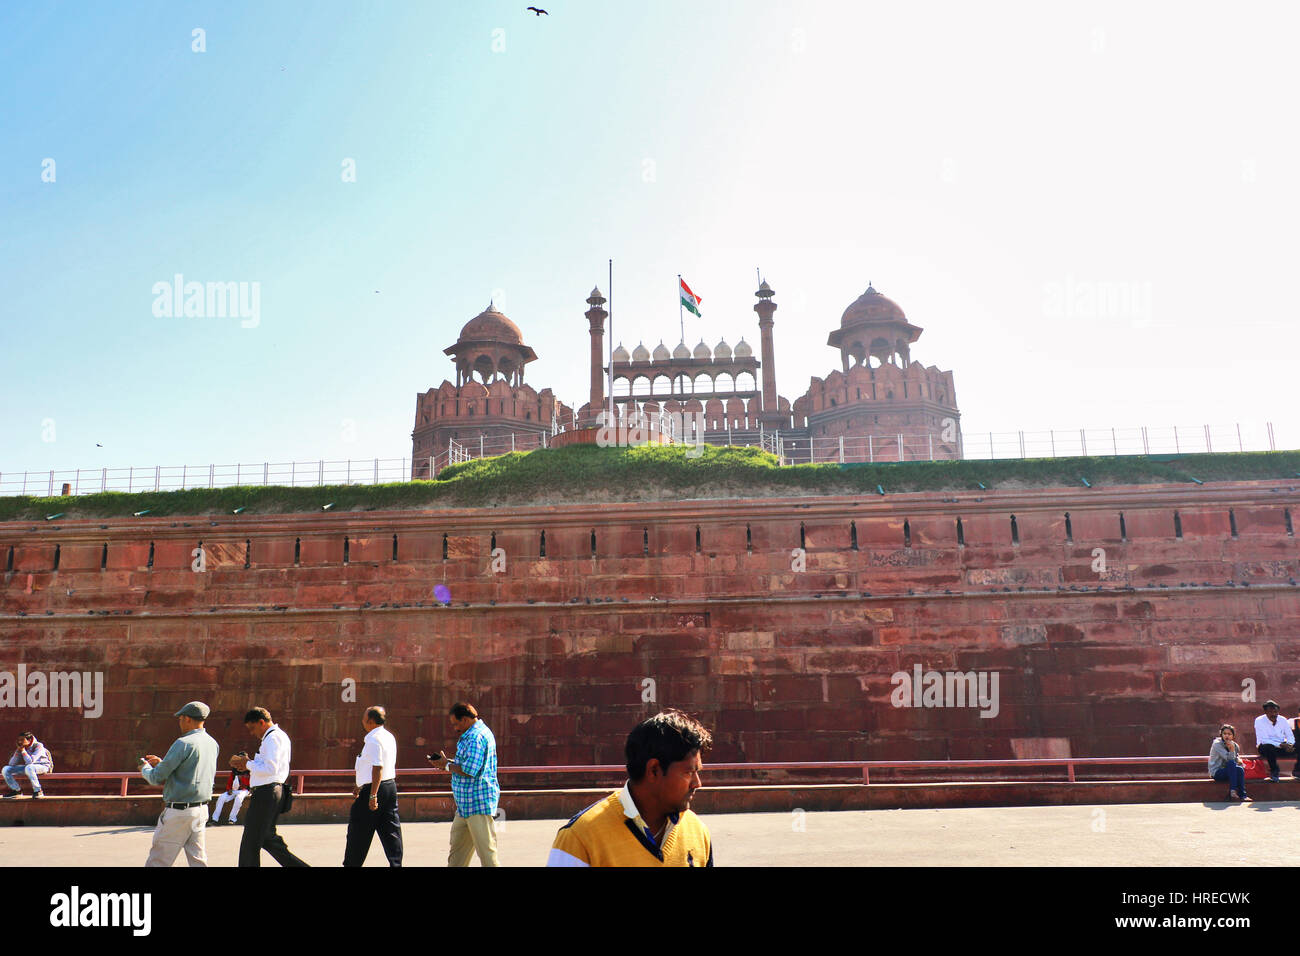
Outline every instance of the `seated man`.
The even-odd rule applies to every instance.
[[[1292,776],[1300,777],[1300,754],[1296,754],[1295,737],[1289,721],[1279,717],[1279,706],[1272,700],[1267,700],[1263,706],[1264,714],[1255,719],[1255,734],[1258,753],[1267,760],[1270,770],[1270,780],[1277,783],[1279,779],[1278,754],[1283,753],[1297,756],[1297,764]]]
[[[19,736],[16,749],[3,770],[3,779],[10,789],[3,798],[15,798],[21,795],[21,787],[16,778],[20,774],[24,774],[31,783],[34,798],[41,798],[44,794],[38,779],[38,774],[50,772],[52,768],[52,758],[47,749],[35,737],[30,731]]]

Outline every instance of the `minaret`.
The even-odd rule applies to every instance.
[[[604,409],[604,373],[603,369],[604,355],[603,342],[604,322],[608,314],[602,307],[606,300],[596,286],[586,301],[591,307],[585,314],[589,321],[591,341],[590,364],[590,390],[588,412],[591,424],[595,422],[596,418]]]
[[[753,308],[759,315],[762,362],[762,411],[760,419],[767,428],[780,427],[783,417],[778,408],[778,399],[776,386],[773,335],[773,314],[778,307],[772,300],[774,292],[764,279],[755,295],[760,299]]]

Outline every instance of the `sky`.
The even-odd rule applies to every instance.
[[[586,295],[613,270],[614,339],[631,348],[678,341],[677,273],[702,297],[702,319],[686,315],[688,344],[745,338],[757,348],[756,268],[774,289],[777,389],[792,401],[840,363],[825,339],[870,281],[924,330],[911,358],[952,372],[967,439],[977,432],[1241,423],[1255,435],[1271,420],[1280,448],[1300,447],[1292,388],[1299,333],[1293,275],[1300,248],[1300,126],[1292,118],[1300,64],[1290,48],[1300,17],[1294,3],[1087,3],[559,2],[537,17],[517,2],[137,2],[125,8],[82,2],[0,6],[0,471],[409,456],[416,394],[455,376],[443,349],[493,299],[538,354],[525,379],[578,407],[588,394]],[[167,315],[158,288],[180,274],[185,281],[244,283],[249,317]]]

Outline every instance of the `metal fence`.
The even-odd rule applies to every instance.
[[[884,434],[837,437],[808,437],[805,431],[737,434],[709,432],[712,444],[759,446],[777,455],[782,465],[835,462],[886,462],[946,459],[956,454],[964,460],[1174,454],[1277,450],[1273,423],[1260,426],[1179,426],[1018,431],[966,431],[946,442],[941,434],[916,435]],[[425,459],[391,458],[133,467],[0,472],[0,495],[57,496],[66,488],[71,495],[105,492],[141,492],[270,485],[295,487],[391,483],[436,476],[450,464],[517,451],[529,451],[550,446],[551,438],[547,433],[529,432],[449,442],[448,447]]]

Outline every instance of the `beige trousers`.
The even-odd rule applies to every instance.
[[[207,815],[206,804],[183,810],[166,807],[160,815],[154,832],[151,850],[145,867],[171,867],[183,848],[189,867],[206,867],[205,830]]]
[[[454,817],[450,841],[450,849],[448,860],[448,867],[468,867],[476,850],[482,867],[499,867],[497,852],[495,822],[492,816],[485,814],[479,814],[463,817],[457,812]]]

